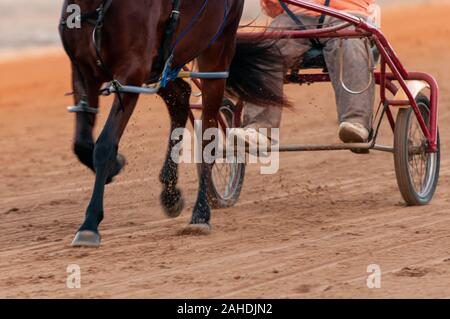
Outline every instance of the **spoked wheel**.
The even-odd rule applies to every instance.
[[[211,207],[216,209],[221,208],[225,208],[233,206],[239,199],[243,184],[245,175],[245,163],[240,163],[236,160],[234,164],[227,161],[222,162],[213,164],[208,187],[207,194],[208,200]],[[235,106],[233,102],[227,99],[225,99],[220,110],[220,114],[226,127],[221,127],[221,132],[225,138],[226,128],[234,128]]]
[[[394,156],[397,180],[401,194],[408,205],[415,206],[426,205],[432,200],[438,183],[440,167],[440,142],[438,133],[438,150],[435,154],[427,152],[428,143],[422,131],[412,108],[400,110],[397,117],[394,146],[395,151]],[[416,100],[426,124],[429,124],[429,119],[430,101],[425,95],[419,95]]]

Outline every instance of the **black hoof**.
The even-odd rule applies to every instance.
[[[96,232],[87,230],[77,232],[72,243],[72,247],[91,247],[96,248],[100,246],[101,240],[100,234]]]
[[[117,158],[114,167],[112,170],[112,171],[106,182],[106,184],[111,184],[109,183],[113,182],[114,177],[118,175],[124,167],[126,164],[126,159],[123,155],[119,154],[118,153]]]
[[[160,199],[165,213],[169,218],[174,218],[178,217],[181,213],[183,211],[185,202],[184,201],[181,191],[177,189],[174,189],[176,190],[170,192],[166,190],[162,191]]]
[[[181,230],[180,235],[203,236],[208,236],[211,232],[211,227],[209,224],[205,223],[200,223],[202,224],[191,224],[187,225],[184,229]]]

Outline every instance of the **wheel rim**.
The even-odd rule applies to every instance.
[[[212,177],[215,189],[222,199],[226,200],[232,198],[234,191],[234,183],[233,185],[234,178],[237,174],[237,164],[221,163],[215,163],[212,170]]]
[[[227,163],[227,160],[222,163],[215,162],[212,168],[211,176],[215,191],[223,200],[227,200],[232,198],[235,192],[237,185],[236,176],[239,176],[240,164],[238,163]],[[220,113],[225,123],[231,128],[233,117],[233,111],[226,106],[221,108]],[[224,149],[221,144],[219,149]],[[222,131],[222,134],[225,135],[226,133]],[[222,141],[226,141],[225,137]]]
[[[411,113],[408,132],[408,151],[407,155],[409,176],[413,186],[418,196],[423,198],[428,196],[433,188],[435,178],[437,162],[437,153],[431,153],[427,152],[428,144],[427,140],[422,131],[415,115],[413,111]],[[420,109],[425,111],[423,115],[426,121],[428,118],[427,109],[428,109],[427,105],[420,103],[418,104]]]

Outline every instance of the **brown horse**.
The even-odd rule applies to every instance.
[[[119,173],[125,163],[125,158],[118,153],[119,142],[136,105],[139,94],[117,93],[104,129],[94,144],[93,129],[96,119],[95,112],[99,105],[99,93],[104,83],[119,83],[129,86],[140,86],[160,77],[167,54],[163,53],[172,46],[173,60],[171,64],[175,70],[197,58],[200,72],[220,72],[229,71],[228,87],[233,94],[255,103],[279,106],[284,103],[283,92],[273,92],[273,87],[267,84],[265,77],[266,71],[281,64],[269,46],[243,42],[236,47],[236,35],[245,0],[179,0],[179,7],[173,8],[176,1],[160,0],[107,1],[103,0],[66,0],[63,5],[60,33],[64,46],[72,62],[73,91],[76,105],[76,127],[74,150],[80,161],[91,169],[96,175],[92,197],[86,211],[85,219],[73,242],[73,246],[97,246],[101,243],[98,227],[104,216],[103,203],[105,186]],[[183,79],[174,79],[157,92],[167,104],[171,120],[171,130],[185,126],[188,117],[191,88]],[[161,202],[168,216],[177,217],[183,209],[183,200],[180,190],[176,187],[178,176],[177,164],[170,158],[171,150],[179,141],[169,141],[167,157],[159,178],[163,186]],[[217,126],[217,116],[227,84],[226,78],[203,80],[203,130]],[[199,191],[189,228],[209,230],[210,210],[206,194],[207,182],[211,173],[211,166],[203,162],[199,184]],[[71,3],[81,7],[81,28],[68,28],[66,22],[68,18],[67,8]],[[178,23],[173,24],[173,15],[179,15]]]

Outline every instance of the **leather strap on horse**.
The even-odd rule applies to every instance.
[[[100,7],[99,7],[95,10],[87,13],[81,14],[80,18],[81,22],[87,22],[93,25],[95,25],[96,24],[98,20],[100,15],[107,11],[112,3],[112,1],[103,1],[103,2]]]
[[[107,74],[112,79],[112,74],[102,60],[100,53],[101,37],[101,30],[103,26],[104,15],[110,7],[112,3],[112,0],[103,0],[100,6],[96,10],[80,15],[80,21],[89,23],[94,25],[94,33],[93,37],[97,58],[97,63]],[[81,81],[82,87],[84,92],[80,92],[80,99],[79,104],[71,109],[71,112],[82,112],[95,114],[99,111],[89,106],[87,100],[87,83],[78,63],[71,49],[70,49],[64,36],[64,32],[67,26],[67,21],[63,18],[60,23],[60,29],[62,44],[70,59]],[[121,105],[121,99],[119,94],[119,101]]]
[[[114,77],[113,73],[103,60],[101,54],[101,34],[105,15],[112,3],[112,0],[103,0],[102,4],[101,4],[97,10],[97,19],[94,27],[93,36],[94,47],[96,52],[96,59],[97,57],[96,64],[100,67],[110,80],[115,89],[119,104],[119,110],[124,111],[124,108],[118,84]]]
[[[162,44],[159,49],[158,54],[153,69],[155,74],[160,74],[162,73],[167,60],[169,59],[171,52],[171,47],[174,35],[179,23],[180,17],[180,6],[181,0],[172,0],[172,9],[171,14],[164,33],[162,40]],[[153,79],[150,79],[149,82],[154,82]]]
[[[179,43],[183,40],[190,30],[194,27],[196,22],[201,18],[208,6],[210,0],[203,0],[203,4],[184,29],[180,31],[180,33],[177,38],[173,42],[173,36],[178,25],[180,13],[178,9],[180,5],[180,0],[173,0],[173,8],[163,40],[155,66],[152,73],[160,74],[159,81],[160,87],[165,87],[167,83],[177,78],[182,68],[181,66],[177,66],[173,67],[172,63],[174,58],[174,52]],[[229,12],[228,7],[228,0],[224,0],[224,14],[223,21],[220,25],[217,31],[211,40],[208,46],[209,47],[215,43],[222,34],[227,21]],[[153,83],[157,81],[156,79],[150,79],[147,83]],[[221,74],[218,78],[223,78]]]
[[[68,108],[69,112],[98,114],[98,110],[89,106],[88,102],[87,91],[87,84],[84,76],[81,70],[71,49],[70,49],[64,36],[64,32],[67,27],[67,20],[63,17],[60,22],[59,27],[60,32],[62,44],[70,59],[72,64],[74,67],[82,86],[83,92],[79,92],[80,94],[80,100],[78,105]],[[92,20],[97,17],[97,10],[84,14],[80,15],[80,22],[87,22],[91,24],[95,24],[95,20]]]
[[[110,7],[112,3],[112,0],[103,0],[102,4],[99,7],[96,11],[97,13],[97,18],[94,27],[93,35],[94,49],[95,47],[97,61],[96,62],[99,67],[101,67],[105,74],[113,81],[113,75],[111,71],[104,62],[101,56],[101,34],[103,26],[104,18],[107,11]]]

